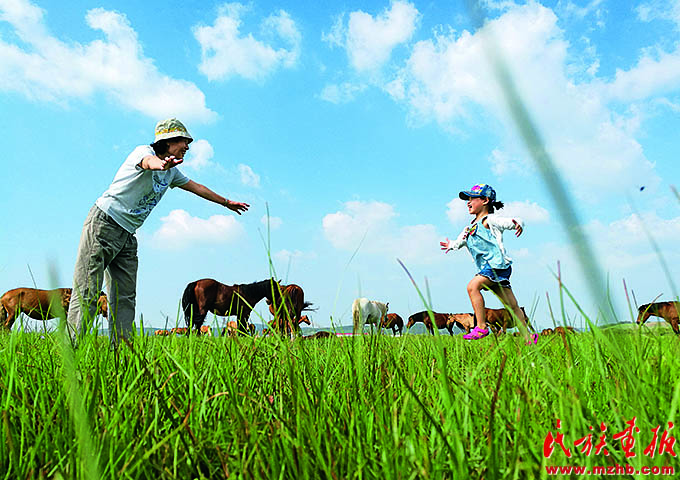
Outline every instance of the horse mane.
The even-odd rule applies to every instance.
[[[672,303],[668,301],[663,301],[665,302],[653,302],[645,304],[642,305],[638,307],[638,312],[641,313],[647,310],[653,310],[653,309]]]

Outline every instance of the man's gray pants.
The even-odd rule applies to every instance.
[[[75,339],[77,335],[89,332],[96,314],[97,301],[105,278],[108,290],[109,313],[108,311],[109,333],[113,346],[117,346],[121,338],[129,338],[132,332],[135,313],[136,289],[136,280],[138,265],[136,237],[120,226],[107,214],[95,205],[90,211],[83,226],[74,273],[73,288],[67,319],[71,336]]]

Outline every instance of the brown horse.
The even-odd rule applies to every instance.
[[[402,332],[404,323],[402,318],[398,314],[394,313],[388,313],[383,319],[380,325],[380,328],[389,328],[393,330],[393,335],[397,335],[397,331],[401,336]]]
[[[30,288],[17,288],[8,291],[0,297],[0,328],[11,329],[17,317],[22,313],[35,320],[46,320],[54,318],[62,314],[67,315],[72,292],[72,288],[60,288],[49,290],[45,290]],[[105,293],[101,292],[97,303],[99,313],[106,318],[108,314],[108,301]]]
[[[420,322],[424,323],[429,333],[434,334],[433,324],[428,311],[422,311],[410,316],[406,328],[409,329],[416,323]],[[447,314],[432,312],[437,329],[447,329],[450,335],[453,335],[453,323],[449,324],[449,314]]]
[[[302,310],[308,310],[312,303],[304,301],[304,290],[298,285],[295,284],[285,285],[281,285],[281,297],[282,301],[277,302],[267,301],[270,313],[274,316],[273,328],[280,333],[287,334],[292,337],[299,333],[301,323],[305,323],[301,314]],[[310,324],[308,318],[306,323]]]
[[[448,314],[448,320],[447,325],[456,326],[463,330],[468,334],[475,324],[474,315],[471,313],[456,313],[454,314]]]
[[[638,309],[639,313],[636,322],[638,325],[642,325],[650,316],[654,316],[662,318],[671,325],[673,330],[676,334],[680,334],[679,320],[680,302],[675,301],[665,301],[641,305]]]
[[[486,308],[486,321],[489,327],[497,334],[502,331],[505,334],[508,328],[514,328],[516,325],[515,319],[511,312],[505,309],[494,309]],[[529,323],[524,307],[520,307],[529,330],[533,331],[532,327]],[[476,325],[476,318],[475,323]]]
[[[265,297],[271,302],[280,298],[280,284],[273,278],[249,284],[225,285],[213,279],[203,279],[189,283],[185,289],[182,298],[182,306],[187,326],[199,330],[202,325],[208,312],[221,316],[237,316],[238,332],[249,333],[248,320],[254,306]]]

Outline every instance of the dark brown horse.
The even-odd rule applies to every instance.
[[[383,319],[380,325],[381,328],[388,328],[392,329],[394,336],[398,332],[401,336],[402,332],[404,323],[402,318],[398,314],[394,313],[388,313]]]
[[[406,328],[409,329],[416,323],[420,322],[424,323],[429,333],[434,334],[433,324],[428,311],[422,311],[410,316]],[[432,312],[437,329],[447,329],[450,335],[453,335],[453,323],[449,323],[449,314],[447,314]]]
[[[248,320],[254,306],[265,297],[270,302],[280,299],[280,284],[273,278],[249,284],[225,285],[213,279],[203,279],[189,283],[185,289],[182,298],[182,306],[187,326],[199,331],[209,311],[219,316],[237,316],[238,332],[249,333]]]
[[[300,330],[300,323],[304,323],[302,315],[302,310],[309,310],[312,303],[304,301],[304,291],[299,285],[293,284],[288,285],[281,285],[281,297],[282,301],[276,302],[268,301],[270,313],[274,316],[274,321],[272,327],[281,334],[288,334],[292,339]]]
[[[680,302],[666,301],[641,305],[638,309],[639,313],[636,322],[638,325],[642,325],[650,316],[654,316],[662,318],[671,325],[673,330],[676,334],[680,334],[679,320]]]
[[[63,313],[67,315],[72,292],[72,288],[60,288],[49,290],[45,290],[30,288],[17,288],[8,291],[0,297],[0,328],[11,329],[17,317],[22,313],[35,320],[46,320],[54,318]],[[102,291],[98,300],[98,312],[106,318],[108,314],[108,304],[106,295]]]

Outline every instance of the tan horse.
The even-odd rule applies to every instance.
[[[475,324],[474,317],[473,313],[457,313],[453,314],[448,314],[447,329],[451,330],[452,326],[456,326],[464,330],[465,330],[468,334]]]
[[[67,315],[72,292],[72,288],[59,288],[51,290],[45,290],[30,288],[17,288],[8,291],[0,297],[0,328],[10,330],[17,317],[22,313],[36,320],[46,320],[54,318],[62,314]],[[106,318],[108,314],[108,301],[105,293],[101,292],[97,302],[99,313]]]
[[[654,316],[662,318],[671,325],[673,330],[676,334],[680,334],[679,320],[680,302],[665,301],[641,305],[638,309],[639,313],[636,322],[638,325],[642,325],[650,316]]]
[[[496,309],[486,308],[486,321],[489,327],[493,330],[496,335],[500,332],[506,333],[507,329],[516,327],[515,319],[510,311],[503,308],[501,309]],[[529,330],[533,332],[533,327],[530,325],[529,320],[523,307],[520,307]]]

